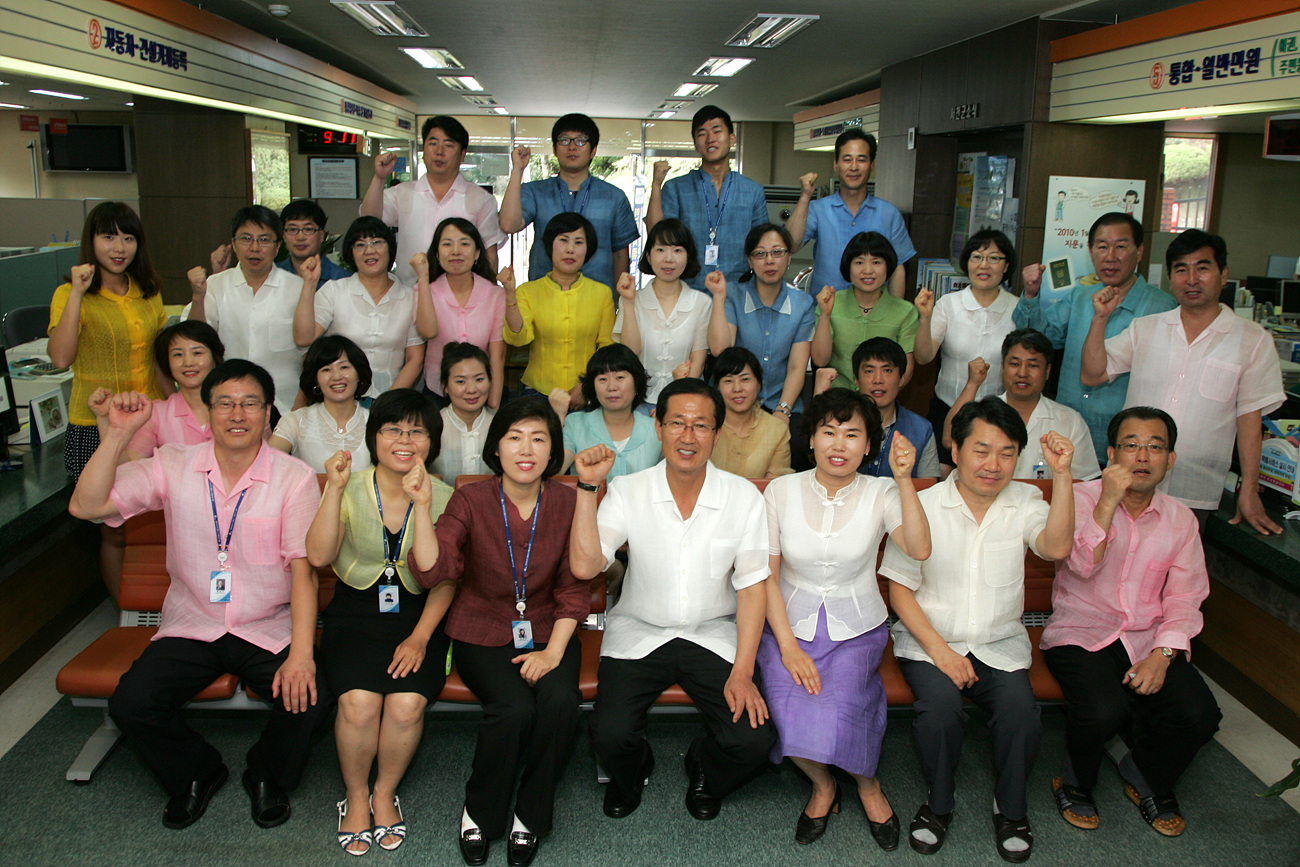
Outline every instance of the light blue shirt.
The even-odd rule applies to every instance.
[[[664,183],[661,192],[662,217],[680,219],[692,234],[701,268],[699,273],[687,283],[697,290],[706,291],[705,278],[713,270],[721,270],[729,286],[735,285],[748,269],[743,243],[750,229],[770,222],[763,186],[733,170],[725,177],[721,199],[726,201],[719,218],[720,197],[712,179],[698,168]],[[716,228],[714,243],[719,247],[718,262],[713,265],[705,265],[710,225]]]
[[[606,477],[610,480],[619,476],[637,472],[652,467],[662,459],[661,445],[656,435],[654,423],[649,416],[633,412],[633,430],[623,449],[619,451],[605,424],[602,409],[571,413],[565,417],[563,432],[564,447],[576,454],[601,442],[615,452],[614,464]]]
[[[837,291],[848,288],[850,284],[841,276],[840,261],[848,242],[858,233],[875,231],[885,236],[894,248],[898,264],[902,265],[914,257],[916,253],[899,210],[888,202],[869,195],[856,214],[852,213],[838,192],[812,201],[809,206],[803,242],[816,241],[814,252],[814,270],[809,287],[814,294],[829,284]]]
[[[589,262],[581,268],[583,275],[614,288],[613,253],[625,248],[640,235],[627,196],[616,186],[590,175],[576,192],[570,190],[565,182],[557,175],[546,179],[523,184],[521,188],[521,205],[524,224],[533,224],[534,238],[529,257],[529,280],[538,280],[553,268],[543,240],[545,229],[551,219],[562,212],[577,211],[592,223],[596,231],[597,247]]]
[[[333,280],[347,278],[354,273],[336,263],[322,254],[321,259],[321,271],[318,283],[318,288]],[[290,256],[276,262],[275,265],[291,274],[296,274]]]
[[[1064,348],[1056,401],[1079,412],[1090,430],[1096,455],[1101,457],[1107,454],[1107,428],[1112,417],[1124,408],[1130,374],[1122,374],[1107,384],[1085,388],[1080,380],[1083,348],[1093,316],[1092,295],[1102,287],[1098,285],[1077,285],[1071,292],[1044,309],[1040,302],[1041,294],[1031,299],[1021,297],[1012,316],[1017,328],[1033,328],[1045,334],[1056,348]],[[1121,303],[1107,320],[1104,337],[1110,338],[1126,330],[1135,318],[1168,311],[1178,304],[1171,295],[1151,285],[1139,275]]]
[[[786,377],[789,358],[793,344],[812,341],[816,323],[816,302],[810,294],[798,290],[786,282],[770,308],[762,303],[752,282],[729,285],[725,308],[727,321],[737,327],[736,345],[748,349],[756,355],[762,368],[763,383],[758,402],[772,410],[779,404]],[[803,404],[801,396],[792,407],[793,412],[801,412]]]

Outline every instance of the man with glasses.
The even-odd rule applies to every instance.
[[[1046,662],[1064,692],[1067,708],[1066,753],[1059,776],[1051,780],[1058,808],[1066,822],[1085,831],[1099,827],[1098,808],[1093,796],[1106,743],[1117,734],[1125,734],[1129,751],[1117,763],[1127,797],[1137,805],[1144,820],[1163,836],[1178,836],[1185,828],[1173,787],[1198,751],[1216,732],[1221,715],[1214,697],[1190,661],[1190,641],[1202,630],[1200,606],[1210,591],[1196,520],[1191,511],[1156,488],[1175,464],[1176,424],[1168,412],[1148,406],[1134,406],[1117,413],[1108,426],[1110,463],[1099,480],[1074,485],[1076,524],[1071,555],[1058,563],[1053,590],[1053,611],[1040,640]]]
[[[647,710],[667,687],[679,683],[706,719],[709,733],[693,741],[686,755],[686,808],[695,819],[708,820],[717,816],[722,798],[745,783],[765,763],[774,738],[764,701],[754,681],[755,657],[765,618],[765,580],[769,573],[766,511],[762,496],[750,481],[719,470],[709,463],[725,411],[722,395],[699,379],[683,378],[666,385],[658,397],[655,423],[665,459],[653,468],[614,479],[598,511],[596,492],[614,463],[614,452],[602,444],[580,452],[574,460],[580,490],[570,535],[570,566],[576,578],[589,579],[611,566],[620,547],[627,542],[628,563],[618,603],[608,613],[598,674],[601,686],[590,725],[597,758],[609,777],[603,811],[612,818],[623,818],[635,811],[656,762],[644,732]]]
[[[157,634],[121,680],[109,703],[110,716],[169,794],[162,824],[176,831],[197,822],[229,775],[221,756],[178,712],[184,705],[221,675],[234,674],[272,704],[271,718],[248,754],[242,780],[249,797],[253,822],[267,828],[283,823],[291,814],[287,791],[296,785],[306,764],[312,732],[328,716],[333,700],[325,681],[316,677],[313,648],[317,615],[317,578],[306,558],[305,538],[320,499],[312,468],[261,441],[275,385],[266,371],[247,360],[230,359],[217,366],[203,382],[201,397],[209,409],[212,440],[197,446],[162,445],[152,458],[118,465],[132,436],[151,418],[153,403],[131,391],[113,396],[104,437],[80,477],[68,507],[72,515],[117,526],[138,513],[163,510],[166,520],[168,589]]]
[[[511,234],[520,232],[530,224],[536,226],[529,256],[528,280],[540,280],[551,268],[551,261],[541,232],[553,217],[563,212],[575,211],[588,219],[596,229],[596,251],[582,269],[584,275],[613,289],[619,275],[630,272],[629,244],[640,236],[626,195],[619,188],[589,173],[600,138],[599,128],[588,115],[573,113],[559,118],[552,127],[553,152],[559,166],[559,175],[522,184],[522,177],[532,155],[530,148],[520,145],[512,152],[512,172],[501,204],[500,219],[502,230]]]
[[[313,256],[320,254],[326,235],[325,228],[328,218],[318,203],[309,199],[298,199],[284,207],[280,213],[284,236],[289,255],[274,264],[289,273],[300,275],[305,262]],[[318,285],[337,279],[347,278],[351,272],[323,255],[320,260],[320,271]],[[214,251],[211,258],[212,273],[223,271],[230,267],[233,250],[231,244],[225,243]]]

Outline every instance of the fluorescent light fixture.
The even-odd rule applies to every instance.
[[[657,119],[668,119],[676,115],[676,111],[660,111],[652,113],[652,116]]]
[[[674,97],[683,97],[696,98],[707,94],[716,89],[719,85],[711,84],[685,82],[676,89],[673,94]]]
[[[7,86],[11,83],[3,81],[0,81],[0,86]]]
[[[690,101],[666,101],[652,111],[652,113],[666,111],[678,111],[690,107]]]
[[[461,93],[474,92],[481,92],[485,89],[479,81],[472,76],[466,75],[442,75],[438,77],[442,83],[453,90]]]
[[[499,115],[506,115],[510,112],[504,107],[502,106],[497,106],[492,109],[492,113]]]
[[[7,103],[0,103],[0,109],[27,109],[30,107],[23,105]]]
[[[724,57],[711,57],[701,65],[691,74],[695,76],[722,77],[729,77],[733,76],[753,62],[754,58]]]
[[[134,107],[134,102],[128,102],[124,104],[124,105],[128,107]]]
[[[1292,110],[1300,106],[1300,100],[1272,100],[1231,105],[1185,107],[1161,111],[1153,111],[1071,120],[1071,122],[1102,124],[1201,119],[1218,116],[1225,116],[1260,113],[1273,111]]]
[[[70,93],[41,89],[30,89],[29,93],[42,95],[59,98],[74,100],[86,100],[90,97]]]
[[[446,49],[439,48],[404,47],[399,50],[405,53],[426,69],[464,69],[463,64]]]
[[[804,14],[761,13],[738,30],[725,44],[732,47],[751,48],[774,48],[798,32],[819,20],[820,15]]]
[[[429,33],[393,0],[331,0],[331,5],[350,16],[366,29],[379,36],[411,37],[427,37]]]
[[[492,109],[498,107],[498,104],[492,96],[487,94],[467,94],[461,96],[465,101],[478,107]]]

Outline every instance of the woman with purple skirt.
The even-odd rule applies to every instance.
[[[878,589],[875,567],[880,541],[887,532],[908,555],[924,561],[930,554],[930,530],[911,477],[917,449],[898,432],[887,446],[893,480],[857,474],[858,466],[881,450],[882,426],[875,405],[859,393],[835,387],[813,398],[805,414],[815,469],[771,480],[765,492],[770,538],[771,576],[767,579],[768,613],[757,659],[762,676],[762,689],[778,734],[772,761],[788,757],[812,780],[813,792],[796,825],[796,842],[808,844],[824,835],[830,813],[840,810],[841,793],[831,766],[852,775],[874,839],[887,852],[899,844],[899,821],[875,776],[886,726],[886,694],[878,671],[888,639],[887,609]]]

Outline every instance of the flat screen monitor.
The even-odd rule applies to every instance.
[[[1266,120],[1263,155],[1267,159],[1300,161],[1300,113],[1273,115]]]
[[[1263,276],[1247,276],[1245,286],[1252,294],[1256,303],[1271,303],[1276,305],[1278,301],[1279,286],[1282,281],[1278,278]]]
[[[66,133],[54,133],[49,123],[41,126],[45,170],[53,172],[105,172],[128,173],[133,171],[131,128],[123,125],[95,124],[68,124]]]
[[[1294,318],[1300,317],[1300,280],[1283,280],[1280,285],[1278,307],[1282,315]]]
[[[1231,308],[1236,306],[1236,295],[1240,285],[1238,280],[1226,280],[1221,290],[1220,299],[1220,303],[1224,304]]]

